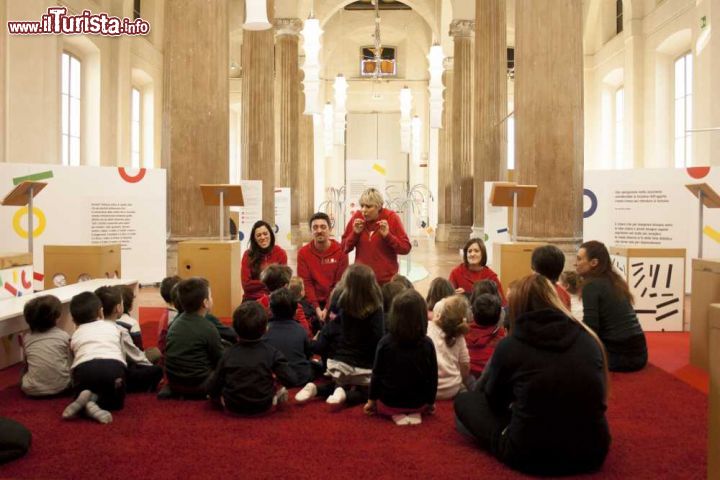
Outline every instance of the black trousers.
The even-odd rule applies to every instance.
[[[26,454],[30,447],[32,437],[29,430],[19,423],[7,418],[0,418],[0,465],[21,457]]]
[[[155,391],[163,375],[163,371],[161,367],[154,365],[128,365],[126,372],[127,386],[127,392],[150,392]]]
[[[633,372],[644,368],[647,363],[648,357],[647,347],[645,335],[641,334],[634,336],[622,341],[614,341],[606,340],[604,343],[608,357],[608,367],[610,371],[621,372]]]
[[[459,431],[476,439],[482,448],[498,456],[500,449],[500,441],[504,430],[510,423],[510,410],[499,413],[490,408],[484,393],[480,391],[459,392],[454,401],[454,405],[457,426]]]
[[[123,409],[126,390],[126,367],[121,361],[105,359],[97,359],[82,363],[73,369],[72,374],[75,393],[78,394],[84,390],[90,390],[98,396],[97,404],[104,410],[118,410]]]

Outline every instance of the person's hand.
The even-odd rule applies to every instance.
[[[376,412],[376,402],[373,400],[368,400],[366,404],[364,405],[363,409],[365,414],[370,415],[374,415]]]
[[[326,314],[326,310],[319,308],[321,307],[316,307],[315,312],[319,320],[323,323],[325,322]]]
[[[381,220],[379,221],[378,222],[379,232],[383,238],[386,237],[389,232],[389,226],[387,221],[385,220]]]
[[[365,227],[365,222],[362,218],[358,218],[354,220],[353,226],[353,230],[355,234],[360,234],[363,230]]]
[[[462,288],[460,287],[456,289],[455,290],[455,294],[464,294],[465,292],[466,291]]]

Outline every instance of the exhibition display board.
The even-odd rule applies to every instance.
[[[684,327],[685,249],[650,248],[634,247],[608,247],[613,264],[622,274],[626,280],[635,300],[634,307],[642,327],[644,331],[682,331]]]
[[[710,382],[709,395],[708,429],[709,435],[708,462],[708,479],[716,479],[720,478],[720,304],[712,304],[709,310],[709,343],[710,351],[709,355],[710,363],[709,378]]]
[[[531,258],[533,250],[538,247],[545,245],[545,243],[527,242],[511,242],[507,243],[494,243],[493,266],[495,271],[498,275],[503,286],[506,291],[510,283],[532,273],[531,264]]]
[[[33,278],[32,256],[28,251],[21,253],[0,253],[0,300],[26,295],[33,292],[32,286]]]
[[[121,261],[121,244],[112,244],[108,245],[44,245],[44,263],[45,267],[44,288],[60,287],[92,279],[103,278],[121,278],[122,274]]]
[[[708,367],[708,311],[710,304],[720,302],[720,260],[702,259],[692,259],[692,281],[695,286],[691,296],[691,311],[690,334],[691,341],[690,364],[707,371]]]
[[[196,276],[204,277],[209,281],[214,305],[211,313],[218,317],[231,317],[234,308],[240,304],[242,299],[241,274],[241,256],[240,241],[186,241],[178,243],[178,263],[177,268],[178,276],[184,279]]]

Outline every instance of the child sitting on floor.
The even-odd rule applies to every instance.
[[[160,285],[160,294],[166,304],[166,308],[158,323],[158,347],[163,354],[164,354],[166,346],[166,338],[169,327],[179,313],[176,307],[174,291],[175,287],[182,279],[176,275],[175,276],[167,277],[163,279]]]
[[[479,378],[492,355],[498,342],[506,336],[506,332],[500,321],[501,315],[501,298],[497,295],[486,293],[477,296],[472,303],[473,321],[465,338],[470,358],[470,369],[472,377]]]
[[[440,301],[455,294],[455,289],[450,281],[443,277],[436,277],[430,284],[426,298],[426,300],[428,311],[428,321],[433,321],[433,310],[436,304]]]
[[[285,265],[271,264],[261,272],[260,279],[270,293],[284,287],[288,287],[292,274],[292,269]],[[297,305],[295,313],[293,318],[301,325],[306,332],[309,338],[312,338],[312,329],[305,316],[301,306]],[[273,315],[269,307],[269,294],[262,294],[257,300],[266,310],[269,315]]]
[[[291,276],[288,287],[300,307],[301,307],[306,320],[310,325],[312,334],[314,335],[322,328],[323,323],[319,318],[313,305],[306,299],[304,282],[302,278],[297,276]]]
[[[298,306],[293,295],[288,288],[284,287],[273,291],[270,296],[270,310],[272,314],[267,332],[264,337],[264,341],[278,350],[284,355],[295,374],[298,383],[294,383],[288,386],[292,387],[304,385],[314,379],[315,373],[310,360],[312,356],[311,344],[304,329],[292,318]]]
[[[582,279],[575,271],[566,271],[561,274],[559,282],[562,287],[569,293],[571,301],[571,312],[574,318],[580,321],[583,321],[584,315],[584,308],[582,298]]]
[[[267,329],[267,315],[265,309],[257,303],[252,301],[241,304],[233,313],[233,326],[239,337],[238,343],[226,350],[210,382],[209,391],[211,401],[232,413],[248,415],[258,414],[266,412],[274,406],[287,401],[288,394],[286,388],[275,388],[274,374],[280,383],[287,386],[298,383],[295,374],[282,353],[262,339]]]
[[[127,391],[132,392],[144,392],[155,391],[163,375],[162,367],[153,365],[142,350],[136,346],[129,332],[117,322],[123,313],[123,288],[119,286],[113,287],[105,286],[98,288],[95,292],[102,304],[104,320],[113,323],[120,332],[125,359],[127,364],[126,375]]]
[[[389,322],[389,332],[379,341],[373,367],[368,401],[363,410],[368,414],[377,413],[391,417],[397,425],[413,425],[420,424],[422,420],[421,413],[433,413],[438,383],[438,368],[435,349],[431,340],[426,336],[427,328],[427,306],[421,295],[413,289],[408,289],[396,297],[391,308]]]
[[[123,408],[126,388],[126,363],[122,347],[121,332],[116,325],[103,321],[103,312],[101,300],[93,292],[84,292],[72,297],[70,304],[70,310],[73,320],[77,327],[71,338],[70,346],[74,357],[71,367],[73,384],[77,396],[75,400],[67,406],[62,415],[66,419],[73,418],[83,410],[87,416],[105,424],[112,422],[112,416],[109,410],[119,410]]]
[[[26,302],[23,312],[25,320],[30,328],[30,332],[23,335],[22,341],[24,352],[24,367],[21,382],[21,389],[26,395],[34,397],[49,396],[61,393],[68,389],[71,384],[70,367],[70,335],[56,326],[57,320],[61,317],[62,307],[61,302],[57,297],[50,295],[44,295]]]
[[[132,310],[135,297],[135,288],[125,285],[124,286],[117,287],[121,289],[123,310],[122,315],[117,319],[116,323],[124,328],[128,331],[133,342],[140,350],[144,350],[142,338],[142,334],[138,320],[137,320],[130,315],[131,310]]]
[[[168,398],[175,394],[192,398],[205,398],[208,382],[222,354],[223,349],[218,331],[205,317],[213,305],[209,283],[205,278],[193,277],[182,281],[176,286],[178,300],[184,312],[176,318],[168,332],[165,356],[165,372],[169,383],[158,394],[158,398]]]
[[[565,261],[565,256],[559,248],[553,245],[544,245],[533,250],[531,258],[531,267],[533,271],[545,277],[550,280],[564,306],[569,310],[571,309],[571,301],[570,296],[566,290],[558,283],[560,276],[564,269]]]
[[[428,335],[432,340],[436,349],[438,369],[438,380],[437,399],[453,399],[460,391],[464,391],[471,381],[470,375],[470,359],[464,336],[469,329],[467,321],[471,314],[467,299],[463,294],[457,294],[438,302],[434,308],[434,320],[428,324]]]

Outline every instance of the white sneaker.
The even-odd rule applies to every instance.
[[[278,405],[285,403],[288,401],[288,393],[287,388],[283,387],[278,390],[273,398],[273,405],[277,406]]]
[[[408,425],[420,425],[422,422],[422,417],[420,413],[414,413],[407,415],[407,417]]]
[[[337,387],[334,392],[331,396],[327,398],[326,403],[333,405],[340,405],[344,403],[346,399],[346,395],[345,390],[341,387]]]
[[[300,403],[305,402],[313,398],[317,395],[317,386],[313,383],[309,381],[295,396],[295,400]]]
[[[403,426],[410,425],[408,416],[404,414],[399,414],[395,415],[391,415],[393,416],[391,417],[395,424],[399,426]]]

